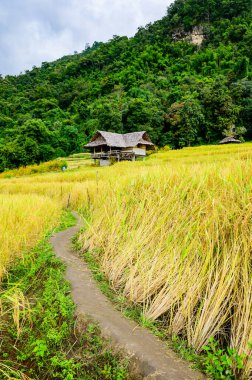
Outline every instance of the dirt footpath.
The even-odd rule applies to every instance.
[[[203,375],[189,368],[188,364],[180,359],[159,340],[147,330],[141,327],[134,322],[123,317],[121,313],[115,309],[110,301],[101,293],[92,277],[92,275],[83,259],[74,254],[71,249],[71,239],[78,231],[81,225],[81,222],[77,215],[78,222],[76,226],[62,232],[55,234],[51,239],[56,255],[66,263],[66,271],[65,278],[70,282],[72,289],[72,297],[77,307],[77,314],[91,317],[94,321],[99,323],[103,335],[109,339],[114,347],[124,351],[131,359],[132,367],[137,375],[139,375],[146,380],[193,380],[206,379]]]

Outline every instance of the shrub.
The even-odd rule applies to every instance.
[[[20,168],[7,171],[4,172],[0,174],[0,178],[23,177],[21,176],[24,176],[34,174],[38,174],[42,173],[58,171],[62,170],[63,167],[67,167],[67,161],[65,160],[55,160],[51,161],[48,161],[48,162],[37,165],[32,165],[24,167],[20,167]]]
[[[213,379],[217,380],[221,379],[230,380],[235,380],[239,378],[239,374],[244,368],[244,361],[249,358],[246,354],[240,355],[238,354],[236,349],[228,348],[224,349],[219,346],[219,343],[210,337],[208,345],[203,347],[204,351],[206,352],[205,365],[205,370]]]

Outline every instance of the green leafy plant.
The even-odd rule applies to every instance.
[[[247,356],[238,354],[236,349],[233,349],[229,347],[225,349],[220,347],[219,343],[212,338],[210,338],[208,344],[202,348],[206,353],[204,364],[205,370],[213,379],[218,380],[224,379],[227,380],[234,380],[238,379],[239,371],[244,368],[244,361]]]

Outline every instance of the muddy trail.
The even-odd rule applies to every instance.
[[[204,375],[191,369],[187,363],[177,357],[171,350],[167,349],[166,345],[148,331],[133,321],[126,319],[100,291],[91,273],[83,259],[81,258],[71,250],[71,239],[79,230],[81,226],[81,221],[78,215],[74,214],[77,219],[76,226],[56,234],[50,239],[57,257],[64,261],[66,268],[65,278],[70,282],[72,291],[71,292],[72,297],[77,307],[77,314],[90,317],[94,322],[98,322],[103,336],[109,339],[114,348],[124,352],[130,359],[130,368],[134,374],[136,379],[155,380],[193,380],[206,379]]]

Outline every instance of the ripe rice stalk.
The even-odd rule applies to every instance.
[[[2,318],[6,313],[12,313],[13,320],[16,327],[18,337],[22,331],[22,325],[28,320],[30,320],[30,305],[28,300],[20,289],[15,287],[8,292],[3,292],[1,295],[2,312],[1,314]]]
[[[0,280],[5,273],[8,266],[18,258],[22,260],[22,252],[27,249],[31,249],[46,230],[46,229],[56,225],[59,219],[61,210],[60,204],[51,200],[47,197],[35,195],[31,196],[22,194],[9,195],[9,194],[0,195],[0,207],[1,211],[0,216]]]
[[[4,361],[0,361],[0,371],[1,377],[10,380],[18,380],[16,379],[23,380],[33,380],[25,374],[15,369],[15,363],[13,363],[13,366],[8,365],[10,364],[6,364],[5,363]],[[9,359],[8,362],[9,363]]]

